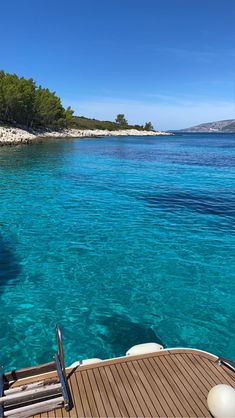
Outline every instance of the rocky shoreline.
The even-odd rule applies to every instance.
[[[43,130],[26,130],[18,128],[12,127],[0,127],[0,145],[10,145],[27,144],[31,143],[48,138],[83,138],[98,137],[121,136],[151,136],[172,135],[171,133],[156,131],[141,131],[133,129],[121,130],[114,131],[104,130],[88,130],[68,129],[64,129],[59,131]]]

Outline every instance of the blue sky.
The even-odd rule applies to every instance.
[[[124,113],[130,122],[142,123],[151,119],[157,129],[177,129],[208,121],[235,118],[235,0],[63,0],[2,0],[0,12],[0,67],[6,71],[34,78],[37,83],[56,91],[65,105],[71,104],[77,114],[104,119],[114,119],[117,113]]]

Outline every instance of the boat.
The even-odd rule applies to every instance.
[[[215,417],[235,417],[235,362],[201,350],[187,348],[167,348],[155,343],[140,344],[131,348],[121,357],[103,360],[97,358],[74,362],[70,367],[65,368],[63,343],[60,329],[57,325],[56,330],[57,344],[58,348],[52,362],[25,369],[15,370],[0,375],[0,417],[22,418],[31,417],[37,418],[78,417]]]

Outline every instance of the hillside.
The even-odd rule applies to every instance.
[[[178,132],[195,132],[201,133],[199,132],[209,133],[218,132],[231,133],[235,132],[235,119],[228,119],[230,120],[225,120],[200,124],[192,127],[179,130]]]

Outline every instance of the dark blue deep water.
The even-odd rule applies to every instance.
[[[198,348],[235,359],[235,136],[226,134],[184,135],[172,137],[55,140],[29,146],[0,148],[0,345],[0,363],[7,369],[26,366],[51,360],[55,347],[54,327],[57,322],[61,325],[64,337],[66,363],[93,356],[104,358],[122,355],[134,344],[152,341],[162,342],[165,347],[182,346]]]

